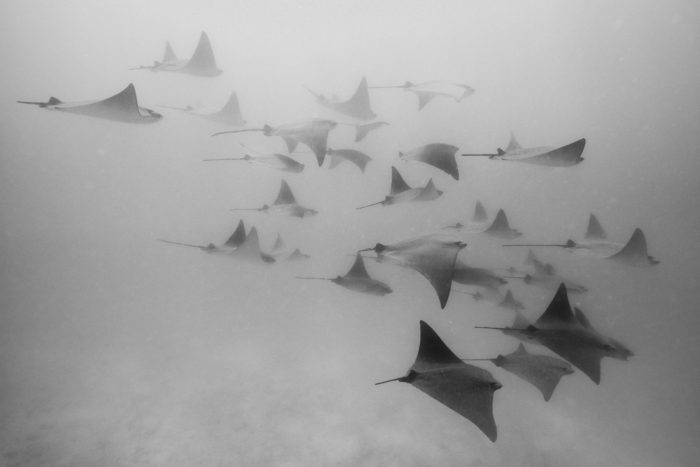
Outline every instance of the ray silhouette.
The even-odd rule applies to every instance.
[[[355,262],[351,268],[345,275],[332,278],[308,277],[296,277],[300,279],[325,280],[330,281],[347,289],[353,291],[377,296],[381,296],[392,293],[392,289],[385,283],[372,278],[367,271],[361,254],[358,252],[356,255]]]
[[[438,296],[441,308],[445,307],[449,297],[458,253],[467,245],[463,242],[447,241],[434,238],[428,236],[396,243],[392,245],[385,245],[378,242],[373,248],[369,248],[359,251],[375,251],[378,262],[385,262],[417,271],[431,283]]]
[[[201,113],[195,112],[192,106],[181,107],[161,106],[162,107],[182,111],[190,115],[198,117],[206,120],[215,122],[223,125],[235,127],[244,125],[246,122],[242,116],[239,103],[238,98],[235,92],[232,92],[226,104],[218,111],[210,113]]]
[[[598,333],[589,326],[585,326],[574,313],[569,303],[565,284],[562,282],[546,310],[534,324],[530,325],[521,321],[512,327],[504,328],[482,327],[477,328],[500,329],[506,334],[524,340],[538,343],[548,348],[578,368],[598,385],[601,379],[600,361],[605,356],[617,358],[625,353],[615,347],[614,341]]]
[[[399,157],[404,160],[417,161],[431,165],[445,172],[451,176],[456,180],[459,180],[459,172],[455,156],[458,147],[452,145],[441,143],[432,143],[414,149],[404,153],[399,151]]]
[[[568,167],[576,165],[584,160],[581,155],[585,147],[586,142],[585,138],[580,139],[559,148],[544,147],[526,148],[522,148],[513,135],[511,133],[511,139],[505,151],[499,148],[496,153],[487,154],[461,154],[465,157],[487,157],[490,159],[527,163],[535,165],[558,167]]]
[[[317,119],[310,120],[274,127],[265,124],[263,128],[256,128],[219,132],[212,135],[213,136],[254,131],[259,131],[268,136],[279,136],[284,140],[290,153],[294,151],[299,143],[305,144],[312,150],[316,157],[320,167],[323,164],[327,149],[327,141],[329,132],[337,126],[337,122],[331,120]]]
[[[233,161],[246,161],[252,163],[258,163],[269,167],[278,170],[291,173],[299,173],[303,171],[305,167],[305,165],[286,155],[278,153],[274,153],[264,154],[246,147],[245,145],[240,144],[246,149],[251,152],[245,154],[241,157],[235,157],[213,158],[203,159],[203,161],[208,162]]]
[[[444,227],[444,229],[452,229],[462,231],[466,233],[475,233],[484,232],[486,223],[490,225],[488,216],[482,203],[477,200],[475,206],[474,212],[470,221],[465,224],[458,222],[455,224]]]
[[[147,66],[139,66],[131,69],[136,70],[147,69],[156,72],[176,72],[205,77],[214,77],[219,75],[223,72],[217,66],[212,47],[207,34],[202,32],[197,46],[192,56],[189,60],[178,60],[175,55],[169,43],[166,43],[166,50],[162,62],[154,61],[153,65]]]
[[[499,238],[511,239],[519,237],[523,234],[516,229],[511,228],[506,215],[503,209],[499,209],[496,216],[490,226],[482,232],[488,235]]]
[[[369,133],[385,125],[389,125],[389,123],[384,121],[378,121],[374,122],[357,124],[355,123],[340,123],[338,125],[351,126],[355,128],[355,142],[359,142],[363,140]]]
[[[277,197],[271,205],[266,204],[259,208],[236,208],[230,210],[232,211],[256,211],[302,218],[315,215],[319,211],[304,207],[298,204],[287,182],[282,179]]]
[[[53,96],[46,102],[17,101],[18,103],[36,105],[41,108],[97,118],[130,123],[152,123],[160,120],[162,115],[150,109],[139,106],[134,85],[130,84],[123,90],[107,99],[82,102],[64,102]]]
[[[339,149],[335,150],[328,147],[327,151],[327,155],[330,156],[330,163],[329,168],[332,169],[345,162],[349,162],[355,165],[364,173],[366,166],[372,159],[371,157],[359,151],[352,149]]]
[[[506,355],[499,355],[495,358],[485,359],[462,359],[466,361],[487,360],[533,385],[542,393],[545,401],[549,401],[557,385],[562,377],[573,373],[573,369],[569,363],[563,360],[557,358],[544,355],[538,355],[529,353],[521,342],[515,351]]]
[[[356,208],[363,209],[371,206],[380,205],[384,206],[408,202],[431,201],[440,197],[444,193],[437,189],[431,178],[424,187],[411,188],[405,181],[396,168],[392,166],[392,177],[389,196],[388,194],[384,200]]]
[[[311,94],[316,97],[317,103],[338,113],[361,120],[370,120],[377,116],[371,108],[366,78],[363,77],[360,82],[355,92],[352,97],[345,101],[340,101],[336,99],[326,97],[307,88]]]
[[[414,83],[407,81],[403,85],[395,86],[371,86],[370,89],[403,89],[416,95],[418,99],[419,110],[421,110],[430,102],[437,97],[450,98],[458,102],[469,96],[476,91],[466,84],[449,81],[441,81],[435,80],[419,83]]]
[[[468,266],[466,263],[458,258],[455,264],[453,277],[453,281],[460,284],[465,285],[479,286],[494,290],[507,282],[505,279],[485,268],[476,268]]]
[[[377,383],[377,385],[395,381],[409,383],[429,396],[472,422],[494,443],[497,438],[497,429],[493,415],[493,393],[503,386],[486,370],[464,363],[450,350],[430,326],[420,320],[420,342],[416,359],[405,376]]]

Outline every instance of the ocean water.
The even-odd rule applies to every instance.
[[[1,3],[0,179],[0,464],[11,466],[271,465],[278,466],[692,466],[700,455],[700,369],[698,276],[700,211],[699,9],[691,1],[511,1],[236,1],[27,1]],[[375,382],[403,375],[416,358],[419,319],[428,322],[458,356],[487,358],[516,349],[515,339],[473,326],[511,324],[512,314],[454,292],[443,311],[429,283],[412,271],[368,261],[369,274],[390,284],[395,293],[380,298],[353,293],[330,283],[298,280],[293,276],[334,276],[347,272],[355,250],[434,232],[448,224],[469,219],[478,198],[492,216],[502,207],[527,240],[549,241],[580,237],[592,211],[612,238],[623,243],[637,226],[644,229],[651,253],[662,262],[653,268],[633,268],[550,250],[537,253],[590,291],[572,297],[600,331],[625,343],[636,355],[627,362],[604,358],[600,386],[578,371],[563,379],[548,403],[535,388],[488,363],[481,365],[503,384],[493,398],[499,440],[492,444],[473,424],[405,383],[374,386]],[[339,126],[329,134],[331,148],[356,148],[374,157],[364,174],[351,165],[319,168],[310,154],[296,156],[307,168],[299,175],[241,162],[203,163],[204,158],[243,155],[242,142],[261,151],[284,151],[283,140],[252,134],[209,136],[227,128],[157,105],[218,107],[236,90],[248,126],[277,125],[312,117],[350,121],[319,106],[303,87],[348,97],[364,75],[372,86],[443,79],[464,82],[477,91],[460,103],[438,98],[419,112],[416,97],[401,90],[371,91],[372,107],[389,124],[355,145],[350,127]],[[433,141],[459,145],[459,153],[489,152],[507,144],[511,130],[524,146],[562,145],[585,136],[584,162],[572,168],[556,169],[478,159],[459,159],[460,181],[426,165],[399,161],[398,153]],[[241,219],[258,229],[263,249],[270,249],[277,235],[312,256],[309,261],[269,265],[240,262],[158,242],[158,238],[200,244],[224,242]],[[56,98],[76,102],[110,96],[130,83],[135,84],[140,104],[165,114],[161,123],[133,125],[48,111],[14,101]],[[208,32],[222,74],[214,79],[129,69],[161,58],[166,39],[182,59],[192,53],[201,31]],[[445,194],[435,202],[355,209],[385,196],[393,164],[413,186],[432,180]],[[501,248],[501,242],[467,235],[462,259],[478,267],[521,266],[527,250]],[[287,180],[300,203],[320,211],[315,217],[299,219],[228,210],[273,202],[281,179]],[[555,293],[513,281],[508,285],[525,304],[527,318],[538,318]]]

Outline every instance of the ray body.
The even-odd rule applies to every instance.
[[[271,205],[264,205],[259,208],[244,208],[232,209],[232,211],[248,210],[264,212],[278,215],[282,215],[302,218],[315,215],[319,212],[313,209],[304,207],[298,204],[288,184],[285,180],[282,180],[277,197]]]
[[[421,320],[420,325],[420,343],[416,359],[406,375],[394,380],[410,384],[437,401],[471,421],[494,443],[497,438],[497,429],[493,415],[493,393],[503,386],[486,370],[464,363],[450,350],[430,326]]]
[[[328,135],[331,130],[337,126],[337,122],[331,120],[319,119],[312,119],[299,122],[273,127],[266,124],[263,128],[253,129],[247,129],[214,133],[212,136],[250,131],[260,131],[267,136],[277,136],[282,138],[285,142],[290,153],[295,151],[296,147],[300,143],[307,145],[315,155],[320,167],[323,163],[326,156]]]
[[[216,61],[210,41],[206,33],[202,32],[197,46],[192,56],[189,60],[178,60],[172,50],[169,43],[167,43],[164,58],[162,62],[155,61],[153,65],[149,66],[140,66],[133,69],[148,69],[154,72],[175,72],[205,77],[214,77],[219,75],[223,72],[217,66]]]
[[[598,333],[589,326],[585,326],[576,316],[570,306],[565,285],[561,283],[552,301],[545,311],[533,325],[522,325],[527,323],[518,323],[511,328],[502,328],[503,333],[531,342],[536,342],[548,348],[578,368],[598,385],[601,377],[600,360],[605,356],[617,358],[625,353],[616,348],[612,340]]]
[[[445,307],[449,297],[458,253],[467,245],[462,242],[447,241],[433,238],[428,236],[396,243],[392,245],[385,245],[378,242],[371,250],[375,251],[378,261],[385,262],[417,271],[430,282],[437,294],[440,302],[441,308]]]
[[[562,377],[573,373],[573,369],[569,363],[561,359],[544,355],[538,355],[529,353],[521,343],[517,350],[507,355],[498,355],[497,358],[491,360],[495,365],[513,374],[535,386],[542,394],[545,401],[549,401],[557,385]]]
[[[212,243],[205,245],[199,245],[179,242],[169,241],[171,240],[158,239],[158,241],[165,243],[194,248],[197,248],[206,253],[225,256],[229,256],[236,250],[245,244],[248,236],[246,233],[245,226],[242,220],[240,220],[235,230],[223,245],[218,246]],[[250,245],[251,241],[247,244]]]
[[[432,201],[442,196],[443,192],[437,189],[431,178],[424,187],[411,188],[404,180],[396,168],[392,166],[392,176],[390,192],[382,201],[363,206],[356,209],[360,209],[375,205],[381,205],[385,206],[409,202],[413,202]]]
[[[433,80],[419,83],[413,83],[408,81],[404,84],[400,86],[394,86],[372,87],[373,88],[400,88],[413,93],[418,97],[419,110],[421,110],[430,102],[437,97],[453,99],[454,101],[459,102],[465,98],[473,94],[475,90],[466,84],[450,81]]]
[[[191,106],[189,106],[182,108],[176,108],[176,110],[180,110],[190,115],[225,125],[235,127],[244,125],[246,122],[242,116],[238,99],[236,93],[232,91],[226,104],[219,111],[208,113],[201,113],[195,112]]]
[[[486,156],[492,159],[526,163],[535,165],[555,167],[568,167],[576,165],[584,160],[581,155],[585,147],[586,142],[585,138],[580,139],[571,143],[557,148],[547,147],[522,148],[513,135],[511,135],[511,139],[507,148],[505,151],[499,148],[498,152],[493,154],[463,154],[463,156]]]
[[[361,124],[346,124],[354,127],[356,132],[355,137],[355,142],[360,142],[371,132],[384,126],[390,123],[382,121],[376,121],[378,122],[373,122]]]
[[[501,277],[487,269],[481,268],[474,268],[467,265],[464,261],[457,259],[455,263],[453,278],[452,280],[457,283],[465,285],[479,286],[494,290],[508,282]]]
[[[355,118],[359,120],[370,120],[376,117],[376,115],[371,108],[366,78],[363,77],[352,97],[345,101],[341,101],[329,98],[311,91],[317,100],[317,103],[338,113]]]
[[[456,180],[459,180],[459,172],[455,156],[458,147],[452,145],[441,143],[432,143],[411,150],[404,153],[400,152],[399,155],[403,160],[422,162],[435,167],[445,172],[451,176]]]
[[[519,237],[523,234],[516,229],[511,228],[506,215],[503,209],[499,209],[497,214],[490,226],[483,230],[483,233],[497,238],[510,239]]]
[[[359,151],[352,149],[339,149],[335,150],[328,147],[327,151],[327,155],[330,156],[330,164],[329,168],[332,169],[345,162],[349,162],[355,165],[364,173],[366,166],[372,159],[371,157]]]
[[[297,277],[300,279],[304,279],[327,280],[352,291],[378,296],[382,296],[387,294],[392,293],[392,289],[385,283],[372,278],[368,273],[365,266],[364,261],[360,253],[358,251],[353,265],[349,271],[344,275],[333,278]]]
[[[36,102],[18,101],[19,103],[36,105],[41,108],[91,117],[129,123],[153,123],[161,120],[162,116],[153,110],[139,106],[134,85],[130,84],[123,90],[107,99],[82,102],[64,102],[52,96],[47,102]]]

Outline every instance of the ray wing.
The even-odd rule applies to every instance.
[[[217,66],[212,47],[209,39],[206,33],[202,32],[196,49],[189,61],[183,66],[181,70],[190,74],[201,76],[206,76],[210,77],[219,75],[221,71]]]
[[[569,302],[567,292],[566,285],[562,282],[559,286],[555,295],[545,311],[534,323],[536,327],[544,329],[551,328],[570,328],[575,327],[579,324],[574,315]]]
[[[375,117],[376,115],[371,108],[366,78],[363,77],[354,94],[351,98],[343,102],[332,102],[320,101],[323,105],[337,112],[362,120],[369,120]]]
[[[431,165],[447,173],[455,179],[459,180],[459,173],[456,161],[455,154],[458,149],[456,146],[442,143],[432,143],[421,147],[419,147],[402,155],[407,159],[418,161]]]
[[[647,245],[645,237],[641,229],[636,228],[626,245],[618,252],[606,258],[628,265],[635,266],[647,266],[657,264],[660,262],[647,254]]]
[[[296,201],[287,182],[284,180],[282,180],[280,188],[278,195],[273,204],[273,205],[277,205],[296,204]]]
[[[512,161],[523,162],[538,165],[566,167],[575,165],[583,161],[581,155],[585,147],[586,140],[583,138],[572,143],[550,151],[543,154],[530,157],[514,159],[507,159]]]
[[[354,263],[350,270],[346,273],[344,277],[349,278],[356,278],[371,279],[366,269],[364,262],[360,253],[358,252]]]
[[[418,98],[419,102],[419,111],[423,109],[426,105],[436,97],[436,94],[431,92],[421,91],[416,91],[412,90],[412,92],[414,92]]]
[[[406,191],[410,190],[411,188],[405,181],[396,168],[392,166],[392,177],[391,182],[390,195],[395,195],[400,193]]]
[[[238,226],[234,232],[225,243],[224,245],[228,247],[238,247],[244,243],[246,239],[246,233],[244,224],[242,219],[240,220]]]

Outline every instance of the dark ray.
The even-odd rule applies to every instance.
[[[467,285],[479,286],[494,290],[508,282],[501,277],[487,269],[481,268],[474,268],[469,266],[458,258],[455,263],[453,278],[453,281],[460,284]]]
[[[374,250],[377,255],[377,259],[381,262],[385,261],[389,263],[415,270],[428,280],[436,291],[442,309],[446,306],[450,293],[457,255],[467,245],[462,242],[447,241],[429,237],[422,237],[417,239],[409,240],[390,245],[384,245],[378,242],[375,247],[360,251]]]
[[[396,168],[392,166],[392,176],[390,194],[386,196],[384,200],[359,207],[356,209],[363,209],[371,206],[380,205],[386,206],[400,203],[411,202],[431,201],[440,197],[443,193],[442,191],[437,189],[431,179],[424,187],[411,188],[404,180]]]
[[[315,215],[319,212],[313,209],[304,207],[297,203],[295,198],[288,184],[285,180],[282,180],[278,194],[271,206],[266,204],[259,208],[235,208],[230,211],[257,211],[284,215],[302,218]]]
[[[414,149],[405,153],[399,152],[399,157],[405,160],[410,160],[422,162],[433,166],[447,173],[457,181],[459,178],[459,172],[455,157],[458,147],[452,145],[441,143],[432,143]]]
[[[522,235],[520,231],[511,228],[505,213],[503,209],[499,209],[499,210],[491,225],[483,232],[489,235],[500,238],[505,238],[509,239],[516,238]]]
[[[162,117],[160,114],[150,109],[138,106],[135,88],[133,84],[129,84],[125,89],[111,97],[102,100],[70,103],[71,102],[64,102],[52,96],[47,102],[39,102],[17,101],[19,103],[36,105],[42,108],[92,117],[117,121],[128,123],[151,123],[159,121]]]
[[[527,163],[537,165],[556,167],[568,167],[576,165],[584,160],[581,155],[585,147],[586,142],[585,137],[574,142],[558,148],[553,149],[549,147],[527,148],[522,148],[511,134],[511,140],[506,151],[499,148],[497,152],[488,154],[481,153],[473,154],[461,154],[465,157],[487,157],[501,160]]]
[[[598,385],[601,377],[600,360],[605,356],[617,358],[625,352],[616,348],[612,340],[596,332],[590,326],[586,327],[574,313],[569,303],[565,284],[561,283],[553,299],[541,317],[532,326],[525,323],[509,328],[491,328],[501,330],[506,334],[531,342],[536,342],[548,348],[578,368]]]
[[[418,353],[415,361],[405,376],[375,384],[381,384],[392,381],[406,382],[474,423],[491,441],[496,442],[497,430],[492,410],[494,392],[503,386],[487,371],[462,362],[444,343],[431,327],[421,320],[420,325],[420,341]]]
[[[371,108],[366,78],[363,77],[352,97],[345,101],[339,101],[328,98],[322,95],[309,90],[317,98],[317,103],[336,112],[361,120],[370,120],[377,116]]]

